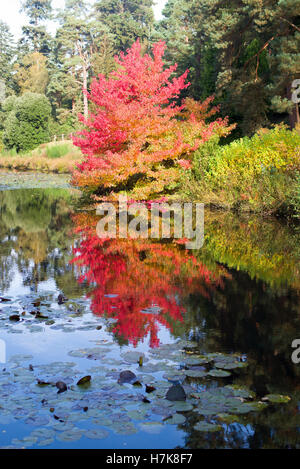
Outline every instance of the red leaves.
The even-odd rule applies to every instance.
[[[80,281],[86,281],[91,287],[91,308],[94,314],[116,319],[111,332],[135,345],[148,336],[152,347],[159,346],[158,333],[161,325],[172,331],[175,325],[184,321],[185,308],[182,300],[197,291],[207,298],[216,285],[220,285],[222,273],[214,274],[189,251],[177,245],[181,242],[171,243],[162,243],[149,240],[115,239],[99,239],[95,233],[98,220],[93,214],[81,214],[74,217],[78,232],[81,236],[81,240],[74,253],[76,254],[72,262],[77,265],[81,274]]]
[[[85,156],[85,160],[73,174],[73,184],[93,190],[100,188],[107,191],[118,190],[118,186],[126,187],[134,175],[136,188],[133,192],[134,197],[150,198],[166,191],[171,181],[173,185],[179,177],[181,170],[177,160],[181,160],[181,166],[189,167],[190,154],[197,149],[216,132],[223,135],[229,132],[226,121],[220,119],[208,125],[204,120],[215,114],[219,108],[208,110],[213,98],[208,98],[204,103],[197,103],[190,99],[186,99],[181,107],[176,104],[182,90],[190,86],[186,81],[188,70],[182,76],[172,78],[177,66],[164,68],[163,57],[166,45],[161,41],[153,46],[152,57],[148,54],[142,55],[139,40],[126,53],[114,58],[119,67],[106,79],[103,74],[93,80],[88,97],[95,112],[90,114],[89,118],[85,123],[87,128],[74,139],[74,144],[80,147]],[[182,165],[182,159],[188,162]]]

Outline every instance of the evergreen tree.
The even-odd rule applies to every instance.
[[[47,55],[50,51],[50,46],[51,38],[47,32],[43,23],[52,18],[52,11],[51,0],[23,0],[20,11],[25,13],[29,20],[29,25],[23,26],[22,29],[23,33],[20,42],[20,46],[26,54],[31,51],[40,52]]]
[[[1,21],[0,22],[0,103],[3,102],[7,93],[11,94],[13,87],[14,89],[13,68],[12,64],[15,51],[14,42],[12,34],[10,32],[8,25]]]
[[[97,0],[94,6],[95,17],[102,24],[107,26],[111,34],[114,35],[116,52],[125,51],[134,43],[138,37],[143,42],[149,44],[151,40],[154,25],[153,0]]]
[[[43,95],[29,92],[17,98],[8,98],[9,102],[4,102],[3,107],[7,114],[4,126],[3,141],[6,148],[10,149],[15,148],[17,152],[32,150],[40,144],[49,141],[49,123],[51,115],[51,107],[47,98]]]
[[[233,0],[229,1],[217,0],[169,0],[164,11],[165,17],[158,28],[159,32],[165,30],[164,38],[174,51],[176,60],[186,63],[191,62],[191,86],[189,92],[196,98],[203,98],[212,93],[216,94],[224,112],[240,123],[240,131],[244,134],[251,134],[260,127],[277,118],[274,112],[281,113],[290,112],[292,127],[299,118],[298,105],[294,105],[291,100],[291,85],[294,79],[299,77],[300,3],[293,0],[260,0]],[[190,34],[190,48],[182,49],[180,31],[184,27]],[[175,47],[172,42],[172,37],[175,37]],[[283,113],[281,120],[286,117]]]
[[[64,82],[70,83],[66,90],[71,91],[69,98],[71,99],[73,112],[75,113],[77,97],[80,97],[82,89],[87,90],[89,81],[89,73],[91,69],[92,56],[95,52],[96,46],[95,42],[96,38],[93,32],[86,3],[82,0],[79,3],[74,0],[66,0],[65,9],[60,11],[58,15],[58,19],[60,23],[60,27],[57,32],[55,40],[56,56],[59,64],[60,76],[64,75]],[[86,93],[83,96],[83,108],[84,114],[87,118],[88,112],[88,103]],[[52,91],[58,76],[56,72],[52,77],[51,85]]]

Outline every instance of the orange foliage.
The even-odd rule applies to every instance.
[[[73,175],[73,184],[89,191],[105,194],[122,190],[132,190],[133,197],[140,199],[148,199],[166,192],[172,192],[178,183],[183,168],[189,168],[192,153],[216,133],[221,136],[228,134],[231,130],[226,119],[218,119],[210,123],[205,122],[218,112],[217,106],[209,110],[213,97],[209,98],[201,104],[191,99],[184,100],[181,106],[176,104],[182,90],[189,85],[186,81],[188,71],[178,78],[170,78],[177,69],[177,65],[165,69],[163,59],[165,45],[162,41],[153,46],[153,56],[141,54],[141,46],[138,40],[126,53],[115,59],[119,69],[111,73],[107,80],[102,74],[93,80],[88,97],[96,109],[85,122],[87,128],[74,139],[74,144],[80,147],[86,159],[79,165]]]
[[[117,319],[112,332],[135,345],[149,335],[151,347],[155,347],[159,345],[158,333],[160,326],[164,326],[172,331],[174,323],[183,322],[185,310],[182,299],[194,292],[200,292],[204,297],[209,297],[210,293],[217,285],[221,285],[222,269],[218,275],[212,273],[187,250],[175,243],[164,243],[147,240],[117,239],[100,239],[96,234],[97,217],[92,214],[81,214],[74,217],[77,232],[81,235],[80,245],[75,249],[75,256],[72,262],[79,266],[81,273],[80,282],[87,281],[93,288],[90,294],[91,300],[91,309],[95,315]]]

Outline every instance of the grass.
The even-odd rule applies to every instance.
[[[43,144],[34,150],[26,154],[18,154],[13,150],[0,153],[0,168],[12,169],[21,171],[30,170],[42,172],[51,172],[65,174],[70,173],[77,163],[82,160],[82,155],[79,149],[73,145],[71,141],[62,141],[64,142],[59,142]]]

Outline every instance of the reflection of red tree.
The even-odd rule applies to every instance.
[[[205,296],[209,296],[209,288],[221,281],[215,276],[188,251],[174,243],[164,243],[154,242],[150,240],[114,239],[107,240],[99,239],[96,233],[97,218],[93,215],[82,214],[75,216],[76,231],[81,234],[80,246],[75,249],[76,256],[73,260],[81,269],[80,282],[86,281],[91,285],[96,284],[95,288],[91,293],[92,303],[91,307],[94,314],[117,319],[113,332],[135,345],[149,334],[151,347],[155,347],[159,345],[158,333],[159,325],[163,325],[172,331],[172,323],[182,322],[185,310],[180,303],[180,299],[197,290]],[[157,306],[157,311],[152,307]]]

